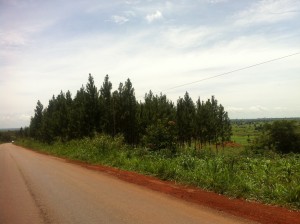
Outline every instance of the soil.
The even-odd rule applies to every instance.
[[[295,211],[280,207],[262,204],[257,202],[252,202],[241,199],[232,199],[225,196],[203,190],[195,187],[185,186],[169,181],[163,181],[154,177],[142,175],[134,172],[126,171],[110,167],[99,165],[91,165],[81,162],[65,160],[70,163],[74,163],[93,170],[104,172],[125,181],[145,187],[152,190],[161,192],[187,201],[211,208],[250,220],[259,222],[265,224],[300,224],[300,211]]]
[[[243,145],[233,142],[225,142],[225,146],[228,147],[240,147]]]

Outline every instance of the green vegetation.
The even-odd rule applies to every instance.
[[[243,198],[261,201],[267,203],[284,205],[290,208],[300,209],[300,155],[295,153],[300,153],[300,134],[299,121],[279,120],[238,120],[230,121],[224,108],[213,96],[205,101],[198,100],[194,103],[187,92],[183,97],[178,99],[176,105],[163,94],[155,95],[150,91],[145,95],[144,102],[137,102],[135,96],[133,87],[129,79],[124,84],[120,83],[118,90],[112,91],[112,86],[107,75],[98,92],[93,77],[89,74],[88,83],[77,92],[73,99],[70,92],[65,93],[61,92],[57,97],[53,96],[46,109],[39,100],[29,127],[20,130],[18,134],[20,138],[17,144],[54,155],[95,164],[102,164],[128,170],[132,170],[164,179],[192,185],[233,197]]]
[[[15,140],[18,134],[18,130],[16,129],[0,129],[0,143],[7,143]]]
[[[183,98],[180,97],[177,102],[177,106],[163,94],[155,95],[150,91],[145,96],[144,102],[137,102],[131,81],[128,78],[124,84],[120,83],[118,89],[112,92],[112,85],[107,74],[99,92],[95,84],[93,78],[90,74],[85,88],[82,86],[73,99],[70,92],[65,93],[61,92],[57,97],[53,96],[50,100],[48,106],[44,107],[42,103],[38,101],[28,129],[24,129],[23,134],[36,140],[48,143],[52,143],[59,140],[64,142],[85,137],[92,137],[99,133],[109,135],[113,137],[120,134],[124,136],[125,142],[131,145],[137,145],[142,144],[156,150],[166,147],[187,144],[191,145],[193,141],[199,143],[200,147],[207,144],[224,145],[224,142],[229,140],[231,135],[231,127],[228,115],[223,106],[218,103],[214,96],[205,101],[200,101],[200,97],[195,104],[187,92],[186,92]],[[157,134],[159,134],[164,143],[157,143]],[[154,133],[156,128],[159,128],[160,133]]]
[[[19,140],[18,144],[54,155],[71,159],[83,161],[94,164],[101,164],[116,167],[127,170],[137,171],[141,173],[158,177],[165,180],[171,180],[182,183],[196,186],[232,197],[243,198],[261,201],[267,203],[284,205],[290,208],[300,209],[300,155],[294,154],[282,155],[272,152],[264,155],[246,152],[245,150],[227,149],[217,154],[214,150],[210,149],[194,150],[194,148],[185,147],[174,151],[166,150],[152,151],[142,148],[137,148],[124,144],[124,138],[121,136],[112,137],[105,135],[99,135],[91,139],[87,138],[79,140],[73,140],[67,143],[57,142],[51,145],[26,139]]]
[[[258,150],[262,149],[275,150],[282,153],[294,152],[295,153],[300,153],[300,135],[297,129],[297,125],[296,121],[286,121],[282,120],[280,121],[276,121],[270,124],[266,124],[264,125],[260,134],[255,140],[253,147]]]

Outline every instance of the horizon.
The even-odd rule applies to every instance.
[[[229,116],[230,121],[240,120],[243,121],[247,121],[251,120],[258,121],[271,120],[269,121],[276,120],[300,120],[300,117],[271,117],[267,118],[269,117],[261,118],[237,118],[231,119]],[[17,131],[21,129],[21,128],[25,128],[29,127],[29,125],[27,126],[16,127],[4,128],[0,128],[0,131]]]

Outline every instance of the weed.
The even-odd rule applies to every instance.
[[[100,135],[92,139],[87,138],[79,140],[73,140],[67,143],[57,142],[51,145],[44,144],[32,140],[26,139],[18,141],[18,144],[39,151],[44,152],[58,156],[83,161],[94,164],[102,164],[139,172],[144,174],[156,176],[164,180],[174,180],[181,183],[193,185],[233,197],[257,200],[267,203],[284,205],[290,208],[300,209],[300,156],[296,154],[281,155],[277,154],[259,154],[251,153],[247,154],[241,150],[240,153],[228,151],[219,155],[211,149],[204,149],[197,151],[188,148],[173,154],[166,150],[158,151],[149,151],[142,148],[133,148],[124,144],[122,137],[113,138],[108,136]]]

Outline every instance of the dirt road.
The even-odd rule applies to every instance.
[[[122,181],[107,174],[86,169],[80,166],[68,163],[61,159],[36,153],[11,144],[0,145],[0,224],[12,224],[16,223],[20,224],[57,223],[70,223],[74,224],[79,223],[152,223],[204,223],[229,223],[249,223],[251,222],[190,203],[132,184]]]

